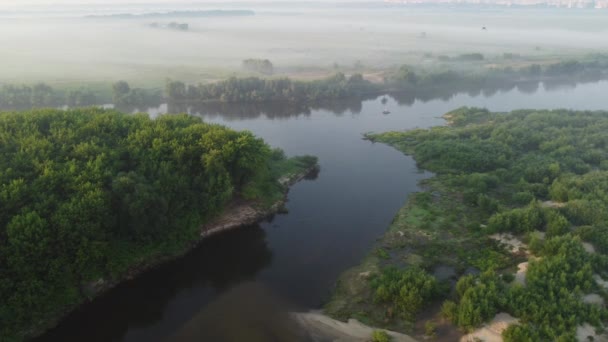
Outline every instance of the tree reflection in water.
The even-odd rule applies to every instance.
[[[127,331],[158,324],[171,308],[171,303],[179,303],[179,315],[190,318],[218,294],[226,291],[238,284],[254,279],[256,274],[272,263],[272,253],[267,246],[266,232],[256,225],[214,236],[206,240],[186,257],[165,264],[131,281],[122,284],[68,316],[58,327],[41,337],[36,341],[57,341],[57,336],[70,336],[74,340],[91,341],[114,341],[119,335],[125,339]],[[165,333],[179,329],[179,322],[163,322],[148,340],[157,340]],[[141,340],[146,340],[145,336],[136,336]],[[94,336],[90,335],[92,330],[98,333]],[[121,311],[115,311],[119,306]]]

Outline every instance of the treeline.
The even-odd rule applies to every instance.
[[[133,88],[125,81],[119,81],[112,84],[112,97],[86,89],[59,91],[43,83],[30,86],[4,85],[0,91],[0,107],[11,109],[60,106],[84,106],[100,104],[100,101],[111,101],[119,107],[130,108],[160,105],[164,100],[170,103],[197,102],[248,103],[281,102],[314,105],[333,100],[351,98],[363,98],[372,94],[389,93],[401,103],[412,103],[416,98],[427,99],[442,97],[448,97],[459,91],[474,93],[484,92],[491,93],[503,89],[510,89],[516,86],[525,90],[529,88],[534,91],[540,81],[553,82],[561,80],[570,82],[600,80],[608,75],[608,57],[596,56],[592,59],[580,61],[566,61],[545,65],[534,64],[520,68],[497,68],[479,69],[472,71],[458,71],[454,68],[435,70],[416,69],[406,65],[388,72],[383,83],[379,84],[365,80],[361,74],[354,74],[348,77],[341,72],[324,79],[309,81],[298,81],[287,78],[267,79],[256,77],[241,78],[233,77],[223,81],[209,84],[188,85],[183,82],[167,80],[163,95],[160,90]],[[274,67],[268,59],[248,59],[243,61],[243,69],[269,75],[274,74]],[[469,54],[458,57],[465,59],[484,59],[480,54]]]
[[[185,115],[163,116],[153,121],[146,115],[128,115],[101,109],[66,110],[43,110],[0,114],[0,276],[0,333],[4,340],[19,340],[31,332],[44,328],[46,322],[94,295],[94,283],[120,279],[131,267],[156,258],[176,254],[198,238],[200,226],[222,210],[227,201],[236,196],[265,203],[282,194],[282,188],[276,180],[287,172],[298,172],[316,163],[315,157],[287,160],[281,150],[273,151],[260,139],[247,132],[237,132],[218,125],[207,124],[196,118]]]
[[[23,109],[66,106],[75,107],[83,107],[104,104],[111,101],[118,106],[156,106],[162,104],[162,95],[160,91],[156,91],[130,87],[126,81],[119,81],[112,84],[112,99],[106,98],[101,94],[99,94],[92,90],[87,88],[64,90],[58,90],[44,83],[39,83],[31,86],[27,85],[5,85],[0,88],[0,109]]]
[[[589,293],[599,294],[604,300],[608,299],[608,291],[596,282],[597,277],[608,279],[608,229],[608,164],[605,158],[608,153],[608,112],[556,110],[521,110],[508,113],[493,113],[484,109],[463,108],[446,114],[451,126],[404,132],[393,132],[368,136],[375,141],[386,142],[415,157],[419,165],[436,173],[440,191],[454,194],[466,206],[454,217],[466,230],[460,241],[471,241],[496,232],[511,233],[526,241],[532,254],[524,286],[512,283],[514,276],[511,266],[498,263],[484,269],[482,274],[462,276],[458,282],[453,297],[444,303],[442,314],[465,331],[470,331],[493,318],[497,312],[506,312],[520,319],[520,323],[509,328],[503,335],[506,341],[574,341],[577,328],[586,322],[600,329],[608,319],[608,311],[605,306],[585,303],[582,298]],[[469,251],[458,254],[465,263],[474,252]],[[590,253],[583,248],[582,242],[590,243],[596,253]]]
[[[170,102],[191,101],[250,102],[260,102],[281,101],[297,103],[309,103],[315,101],[322,101],[361,96],[380,90],[379,86],[364,79],[361,74],[355,74],[349,77],[339,73],[325,79],[307,82],[301,81],[294,81],[287,78],[277,79],[263,79],[255,77],[245,78],[231,78],[225,81],[209,84],[187,85],[179,81],[170,81],[166,82],[165,95]]]
[[[45,107],[66,105],[71,106],[87,106],[97,104],[97,95],[91,90],[86,88],[64,91],[58,91],[46,84],[39,83],[32,86],[22,85],[5,85],[0,88],[0,106],[4,109],[13,108],[11,109],[38,107]]]
[[[162,98],[160,91],[154,91],[137,88],[133,88],[129,86],[128,82],[124,81],[119,81],[112,84],[112,98],[113,104],[120,106],[157,106],[161,104]]]
[[[274,79],[265,79],[256,77],[242,78],[233,77],[227,80],[209,84],[188,85],[179,81],[167,81],[165,88],[165,97],[170,102],[247,102],[252,103],[259,102],[282,101],[293,103],[309,103],[351,97],[360,97],[366,94],[378,94],[384,91],[395,95],[398,99],[403,94],[412,99],[418,96],[435,98],[439,94],[452,94],[458,91],[478,91],[522,84],[544,81],[553,81],[564,78],[570,81],[580,81],[599,80],[607,76],[608,68],[608,58],[601,56],[586,61],[566,61],[545,65],[534,64],[520,68],[491,68],[465,72],[454,69],[432,70],[415,69],[406,65],[388,73],[382,85],[365,80],[361,74],[355,74],[349,77],[339,73],[325,79],[312,81],[297,81],[286,78]],[[243,68],[268,75],[273,72],[272,64],[269,60],[249,59],[243,62]],[[483,60],[483,56],[479,54],[461,55],[461,59]]]
[[[481,87],[516,82],[552,80],[558,78],[567,78],[571,80],[592,80],[604,78],[608,71],[608,58],[600,56],[588,61],[569,60],[546,65],[534,64],[519,68],[505,67],[488,68],[475,71],[456,71],[456,69],[434,70],[429,71],[417,69],[404,65],[387,76],[385,82],[392,89],[403,91],[407,90],[416,91],[432,89],[466,89],[476,86]],[[464,55],[468,59],[478,58],[483,61],[483,56],[476,54]]]

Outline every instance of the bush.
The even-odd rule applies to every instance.
[[[434,337],[436,334],[436,327],[434,323],[430,321],[426,321],[428,322],[425,322],[425,335],[428,337]]]
[[[416,314],[423,306],[425,302],[435,297],[439,292],[439,287],[436,279],[422,270],[417,268],[409,268],[405,270],[400,270],[393,267],[388,267],[383,270],[380,275],[374,278],[371,283],[371,287],[375,290],[374,299],[378,302],[391,304],[395,308],[395,312],[400,314],[407,320],[413,320]]]
[[[372,334],[372,342],[388,342],[392,341],[392,338],[386,331],[382,330],[374,330]]]
[[[515,277],[512,273],[504,273],[506,274],[502,274],[501,278],[505,283],[509,284],[514,281]]]

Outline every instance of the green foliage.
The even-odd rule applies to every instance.
[[[139,88],[131,88],[126,81],[119,81],[112,84],[113,104],[121,106],[137,106],[159,104],[161,103],[160,93],[147,91]]]
[[[72,107],[78,107],[89,106],[93,105],[98,104],[97,97],[93,91],[88,89],[79,89],[77,90],[71,90],[67,92],[65,101],[65,105]]]
[[[565,234],[569,232],[570,224],[566,218],[558,212],[553,210],[549,210],[551,211],[547,211],[547,227],[546,229],[547,237],[551,237],[558,236]]]
[[[505,335],[513,341],[526,340],[552,340],[567,339],[573,336],[577,326],[585,322],[590,323],[597,326],[608,317],[608,313],[605,308],[583,303],[580,298],[584,294],[589,292],[594,287],[592,262],[589,254],[585,252],[578,239],[569,235],[565,235],[548,240],[541,251],[542,259],[530,263],[526,277],[526,288],[516,287],[512,288],[508,295],[508,310],[525,322],[522,327],[510,329]]]
[[[501,275],[502,279],[505,283],[509,284],[514,281],[515,277],[512,273],[506,273]]]
[[[454,302],[450,300],[446,300],[442,305],[441,310],[441,315],[446,319],[453,322],[457,321],[458,313],[458,305]]]
[[[434,337],[436,334],[436,328],[435,324],[431,321],[427,321],[424,326],[425,328],[425,335],[428,337]]]
[[[443,315],[466,330],[471,330],[490,319],[498,312],[502,310],[509,312],[523,321],[522,325],[510,328],[505,334],[505,340],[516,341],[558,340],[570,338],[578,325],[587,322],[597,325],[608,317],[608,311],[604,308],[583,303],[580,298],[595,287],[593,277],[594,272],[594,259],[583,248],[579,239],[567,234],[548,239],[543,245],[533,234],[530,248],[543,258],[536,261],[531,261],[526,276],[526,287],[506,287],[498,281],[497,277],[490,273],[484,274],[478,279],[469,275],[460,278],[456,285],[457,303],[446,301],[442,310]],[[514,279],[511,273],[502,275],[504,283],[509,283]],[[551,324],[547,324],[547,317],[551,317]]]
[[[603,254],[608,254],[608,227],[604,226],[581,226],[576,229],[574,233],[579,236],[583,240],[592,243],[596,250],[597,251]]]
[[[423,166],[431,169],[435,169],[439,172],[487,172],[507,165],[507,161],[511,153],[510,148],[504,145],[493,142],[471,141],[462,141],[458,139],[443,140],[445,141],[431,140],[425,141],[417,145],[415,151],[417,161]]]
[[[272,151],[262,140],[247,132],[236,132],[221,126],[202,123],[200,119],[184,115],[164,116],[152,121],[147,115],[128,115],[101,109],[70,110],[47,110],[0,114],[0,239],[0,322],[0,336],[20,336],[24,331],[85,299],[84,289],[92,281],[101,278],[120,277],[127,269],[144,260],[177,252],[197,237],[201,224],[221,211],[227,201],[249,187],[261,187],[256,182],[276,184],[279,177],[273,165],[286,163],[284,154]],[[314,157],[306,157],[293,162],[290,168],[296,170],[305,164],[316,162]],[[116,84],[117,92],[128,88],[123,84]],[[249,198],[264,200],[249,194]]]
[[[509,66],[485,68],[481,69],[477,67],[472,70],[462,70],[462,65],[468,63],[474,65],[484,61],[485,57],[479,53],[467,53],[455,57],[441,56],[437,58],[445,67],[428,70],[421,68],[414,70],[411,66],[403,65],[388,75],[387,84],[402,91],[415,92],[420,94],[441,92],[447,90],[452,92],[458,89],[491,89],[510,84],[515,85],[523,80],[530,81],[540,81],[566,78],[570,80],[583,79],[599,79],[608,67],[608,61],[605,56],[593,56],[589,60],[573,61],[564,61],[543,65],[534,64],[517,68]],[[512,59],[516,56],[511,54],[505,54],[505,59]]]
[[[492,214],[498,211],[499,209],[499,201],[484,194],[479,194],[477,197],[476,202],[477,206],[485,213],[488,214]]]
[[[386,331],[382,330],[374,330],[372,334],[372,342],[388,342],[392,341],[392,338]]]
[[[98,104],[96,95],[89,89],[73,89],[66,92],[59,91],[44,83],[40,83],[30,86],[4,85],[0,90],[0,107],[6,109],[10,108],[15,109],[49,107],[63,105],[74,106],[88,106]]]
[[[283,151],[279,149],[274,149],[271,154],[268,168],[261,168],[257,170],[251,180],[244,185],[241,194],[243,198],[261,200],[263,205],[271,205],[280,200],[283,195],[283,191],[286,184],[280,184],[277,179],[286,179],[298,174],[305,170],[310,170],[316,167],[318,161],[316,157],[312,156],[300,156],[289,158],[286,157]]]
[[[376,254],[379,258],[384,259],[389,259],[390,257],[390,256],[386,250],[382,248],[377,248],[376,250]]]
[[[456,310],[457,314],[453,314],[452,321],[465,330],[472,330],[484,322],[494,317],[499,310],[505,305],[505,299],[503,295],[504,289],[504,283],[493,273],[485,273],[478,277],[466,277],[464,283],[459,282],[457,288],[459,300]]]
[[[490,217],[488,223],[488,229],[492,232],[500,232],[523,233],[541,229],[545,222],[543,214],[541,209],[537,202],[533,202],[525,208],[518,208],[496,214]]]
[[[407,320],[413,320],[416,314],[423,306],[425,302],[434,298],[438,295],[439,287],[435,278],[418,268],[409,268],[405,270],[400,270],[393,267],[389,267],[382,270],[382,273],[374,278],[371,282],[371,286],[376,291],[374,297],[376,302],[386,303],[394,307],[396,313],[400,314]]]
[[[529,191],[522,191],[515,193],[512,197],[512,201],[516,204],[521,206],[526,205],[535,200],[535,198],[534,194]]]

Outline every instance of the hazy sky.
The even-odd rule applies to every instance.
[[[38,4],[110,4],[124,4],[134,3],[138,4],[147,3],[178,3],[199,4],[213,3],[217,4],[225,2],[283,2],[295,2],[292,0],[231,0],[227,1],[223,0],[0,0],[0,6],[4,5],[11,6]],[[314,2],[339,2],[366,1],[373,2],[374,0],[317,0]],[[310,0],[297,0],[297,2],[308,1],[312,1]],[[375,0],[379,1],[383,0]]]
[[[217,4],[218,6],[224,3],[244,3],[267,2],[289,2],[294,0],[227,0],[229,1],[223,0],[0,0],[0,8],[11,8],[26,7],[40,5],[70,5],[89,4],[110,5],[114,4],[118,5],[141,4],[187,4],[192,5]],[[318,2],[341,2],[347,0],[321,0]],[[303,1],[310,1],[308,0],[298,0],[298,2]]]
[[[186,4],[195,6],[199,4],[201,5],[210,4],[216,5],[221,8],[221,4],[234,3],[267,3],[278,2],[282,3],[293,2],[323,2],[327,3],[348,2],[372,2],[376,1],[381,2],[384,0],[294,0],[221,0],[0,0],[0,9],[27,7],[42,5],[68,5],[91,4],[106,5],[153,4],[177,4],[181,5]]]

